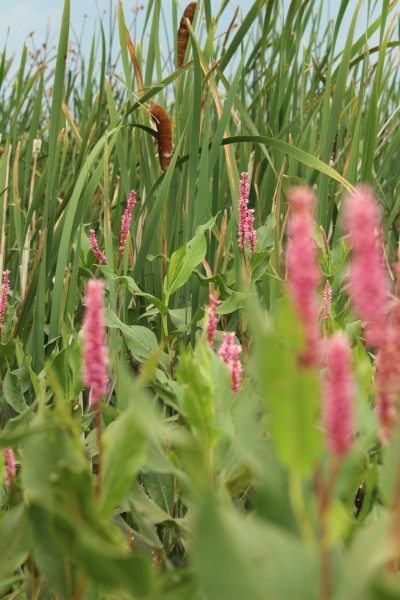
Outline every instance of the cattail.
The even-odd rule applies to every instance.
[[[3,272],[3,282],[1,287],[0,308],[0,334],[2,329],[4,320],[4,316],[6,308],[7,302],[7,296],[10,290],[9,276],[10,272],[8,269]]]
[[[248,206],[249,188],[248,179],[248,174],[244,171],[241,175],[240,186],[239,201],[238,205],[239,219],[237,231],[238,237],[238,246],[242,253],[244,253],[245,241],[246,239],[249,243],[251,255],[254,253],[256,242],[256,233],[253,227],[254,219],[254,209],[249,209]]]
[[[239,357],[242,350],[241,346],[234,343],[234,333],[228,333],[224,332],[224,339],[218,351],[218,355],[225,363],[228,367],[231,374],[231,388],[233,392],[238,392],[240,388],[242,366]]]
[[[376,393],[376,408],[380,426],[380,436],[382,440],[387,439],[390,435],[397,420],[397,403],[399,398],[400,386],[400,301],[396,300],[394,305],[391,309],[391,318],[386,329],[385,339],[378,353],[376,363],[375,389]]]
[[[210,305],[208,311],[208,327],[207,332],[208,342],[212,350],[214,346],[214,342],[215,334],[218,322],[218,319],[216,315],[216,309],[221,302],[211,293],[209,297]]]
[[[133,208],[135,207],[137,201],[137,197],[136,193],[133,189],[130,193],[127,203],[127,206],[122,217],[121,222],[120,244],[119,248],[122,255],[124,251],[127,238],[130,228],[131,221]]]
[[[101,251],[99,248],[97,240],[95,235],[95,231],[92,229],[90,229],[89,234],[89,240],[93,251],[99,263],[106,263],[106,257]]]
[[[325,341],[325,348],[326,374],[324,388],[324,414],[327,440],[327,446],[334,455],[341,458],[347,454],[353,442],[353,401],[354,389],[351,366],[351,349],[347,338],[344,334],[336,333]]]
[[[305,348],[300,357],[300,362],[305,366],[317,366],[319,361],[319,331],[318,322],[319,304],[316,291],[321,279],[321,274],[318,262],[318,251],[313,236],[313,219],[315,207],[315,197],[311,188],[291,188],[289,193],[290,209],[288,224],[288,231],[290,238],[287,249],[287,281],[289,293],[292,298],[294,306],[303,325],[305,336]]]
[[[329,317],[332,299],[332,290],[330,285],[329,280],[327,280],[324,288],[323,295],[323,315],[324,321],[327,321]]]
[[[182,67],[189,38],[189,34],[186,22],[186,18],[192,25],[197,4],[196,2],[191,2],[186,8],[184,12],[180,22],[180,26],[178,30],[177,39],[177,63],[178,69]]]
[[[105,343],[104,311],[103,296],[103,282],[96,280],[90,280],[87,285],[86,291],[85,302],[86,308],[83,328],[84,332],[84,363],[85,367],[84,378],[84,384],[91,389],[90,398],[90,402],[94,407],[99,404],[101,396],[106,393],[108,380],[107,369],[107,355]]]
[[[157,104],[153,104],[150,110],[151,115],[155,121],[158,134],[158,146],[160,166],[162,170],[166,170],[171,162],[172,152],[172,127],[170,118],[166,110]]]
[[[14,456],[12,448],[4,448],[3,453],[5,460],[5,482],[7,489],[10,489],[12,480],[16,478],[16,468]]]
[[[388,278],[385,270],[380,235],[380,212],[369,188],[363,187],[357,189],[355,193],[347,199],[345,226],[350,235],[352,247],[352,253],[349,280],[349,287],[354,307],[360,318],[366,322],[365,333],[367,344],[373,347],[380,347],[384,341],[388,308],[389,288]]]

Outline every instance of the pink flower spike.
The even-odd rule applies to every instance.
[[[16,468],[14,456],[12,448],[4,448],[3,453],[5,460],[5,480],[6,488],[10,490],[12,480],[16,478]]]
[[[286,253],[288,290],[298,315],[303,325],[305,336],[305,348],[300,357],[301,364],[305,366],[317,366],[319,362],[319,343],[320,343],[318,318],[319,306],[317,291],[321,278],[321,274],[318,259],[318,250],[313,238],[313,219],[315,207],[315,197],[313,191],[309,188],[303,188],[297,187],[290,190],[289,194],[290,210],[288,222],[288,232],[290,237]]]
[[[248,200],[249,192],[248,175],[245,171],[241,174],[240,187],[239,203],[238,205],[239,219],[237,231],[238,237],[238,245],[241,252],[244,252],[245,244],[245,240],[249,241],[250,251],[253,255],[256,245],[256,232],[253,227],[254,219],[254,209],[248,209]]]
[[[218,318],[216,315],[216,309],[221,302],[211,293],[209,297],[210,305],[208,311],[208,328],[207,332],[208,342],[212,350],[214,347],[214,342],[215,334],[218,322]]]
[[[231,388],[234,393],[238,392],[240,388],[242,366],[239,357],[242,350],[241,346],[234,343],[234,333],[226,333],[225,331],[223,341],[218,351],[218,355],[227,365],[231,374]]]
[[[327,371],[324,388],[324,414],[328,448],[337,456],[341,458],[347,454],[353,442],[353,401],[354,389],[351,366],[351,349],[347,337],[343,334],[337,333],[326,340],[325,355]]]
[[[384,340],[388,310],[389,284],[384,262],[381,239],[379,234],[381,226],[379,208],[369,188],[361,187],[356,190],[354,194],[347,199],[345,225],[350,237],[352,248],[352,254],[349,281],[349,288],[355,310],[360,318],[366,322],[365,333],[367,344],[372,347],[380,347]]]
[[[380,436],[383,442],[389,438],[398,418],[397,409],[397,405],[400,389],[400,301],[396,300],[394,305],[391,309],[391,318],[386,331],[385,340],[380,349],[377,356],[376,363],[375,387],[376,393],[376,408],[380,426]]]
[[[119,247],[121,254],[124,252],[125,247],[127,238],[130,228],[131,221],[133,208],[135,207],[137,201],[137,197],[136,193],[133,189],[130,194],[127,202],[127,206],[122,217],[121,222],[120,245]]]
[[[10,290],[9,276],[10,272],[8,269],[3,272],[3,282],[1,287],[0,308],[0,333],[2,328],[4,320],[4,316],[6,308],[7,302],[7,296]]]
[[[330,311],[332,299],[332,290],[330,285],[329,280],[327,280],[324,288],[323,297],[323,315],[324,321],[327,321],[329,318]]]
[[[90,229],[89,234],[89,240],[93,251],[99,263],[106,263],[106,257],[101,251],[99,248],[95,234],[95,231],[92,229]]]
[[[98,280],[90,280],[87,285],[86,291],[85,302],[86,307],[83,327],[84,355],[84,362],[85,368],[83,381],[86,386],[91,388],[90,399],[90,404],[95,406],[99,403],[101,396],[106,393],[108,380],[107,369],[107,355],[105,341],[103,290],[103,283]]]
[[[242,364],[241,364],[239,356],[242,350],[241,346],[233,345],[231,351],[231,368],[230,366],[231,373],[231,387],[232,391],[236,393],[240,390],[241,380]]]

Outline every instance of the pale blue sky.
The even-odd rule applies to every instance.
[[[32,49],[32,42],[28,37],[30,32],[34,32],[34,41],[37,48],[47,37],[49,32],[49,43],[56,45],[64,0],[0,0],[0,50],[4,47],[8,28],[7,54],[16,53],[17,63],[24,41],[28,40],[28,47]],[[102,14],[106,31],[108,32],[110,0],[71,0],[71,21],[73,29],[78,36],[81,30],[83,22],[86,21],[85,34],[83,44],[83,51],[87,53],[91,42],[95,23],[98,18],[98,13]],[[244,14],[251,5],[254,0],[230,0],[225,13],[225,17],[221,24],[222,29],[229,22],[238,3]],[[325,21],[330,17],[334,19],[340,4],[339,0],[324,0]],[[142,4],[146,5],[146,0],[123,0],[126,18],[129,23],[133,17],[131,10],[136,6]],[[365,0],[359,20],[357,31],[359,36],[366,28],[368,0]],[[174,0],[162,0],[164,11],[168,14]],[[341,43],[345,38],[346,30],[351,19],[345,19],[345,23],[341,33]],[[348,11],[349,16],[355,8],[356,0],[350,0]],[[213,9],[216,13],[220,5],[220,0],[212,0]],[[178,3],[183,10],[189,0],[184,0]],[[117,0],[111,0],[112,7],[117,5]],[[283,5],[287,5],[289,0],[282,0]],[[72,32],[71,39],[75,40]],[[161,33],[161,43],[163,38]]]

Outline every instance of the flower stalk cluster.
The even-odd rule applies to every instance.
[[[337,333],[329,337],[325,342],[325,357],[326,371],[324,395],[324,413],[328,447],[335,456],[342,458],[347,454],[353,442],[353,401],[354,389],[351,364],[351,347],[345,334]]]
[[[224,339],[218,351],[218,355],[225,363],[228,367],[231,374],[231,388],[234,393],[238,392],[240,388],[241,380],[242,365],[239,357],[242,350],[241,346],[234,343],[234,332],[224,332]]]
[[[16,478],[16,468],[14,456],[12,448],[4,448],[3,453],[5,460],[5,484],[7,489],[10,489],[12,480]]]
[[[216,310],[220,302],[213,294],[210,294],[209,297],[210,304],[208,310],[208,321],[207,336],[209,345],[212,350],[214,347],[214,340],[218,322],[218,318],[216,315]]]
[[[345,225],[350,237],[352,247],[351,268],[349,278],[349,289],[356,312],[365,322],[365,335],[368,346],[380,349],[386,336],[389,292],[389,284],[384,262],[380,232],[381,225],[379,208],[373,197],[370,188],[361,187],[356,190],[354,194],[347,199]]]
[[[290,210],[288,222],[288,232],[290,237],[286,257],[288,290],[298,315],[303,325],[305,336],[305,348],[300,357],[300,361],[303,366],[317,366],[319,362],[319,347],[320,335],[318,323],[319,304],[317,294],[317,289],[320,283],[321,275],[318,259],[318,251],[313,236],[315,201],[315,197],[312,189],[296,187],[291,189],[289,194]]]
[[[323,295],[323,317],[324,321],[328,321],[329,317],[332,300],[332,290],[330,285],[329,280],[327,280],[324,288]]]
[[[0,308],[0,335],[1,333],[4,321],[4,316],[6,308],[7,302],[7,296],[10,290],[10,286],[9,277],[10,271],[6,269],[3,273],[3,282],[1,287]]]
[[[137,196],[135,190],[131,190],[128,200],[127,205],[121,220],[121,224],[120,243],[119,247],[121,255],[123,253],[125,248],[126,242],[130,228],[132,213],[137,201]]]
[[[90,280],[87,285],[85,300],[86,308],[83,328],[84,332],[84,363],[85,367],[84,378],[84,384],[91,388],[90,399],[90,403],[94,406],[99,404],[101,396],[106,393],[108,380],[107,369],[107,357],[105,341],[104,315],[103,292],[103,283],[100,281]]]
[[[90,229],[89,234],[89,240],[93,251],[99,263],[106,263],[106,257],[103,252],[99,248],[94,229]]]
[[[389,294],[390,286],[384,260],[383,243],[381,239],[381,220],[380,211],[370,189],[366,187],[359,187],[347,200],[345,225],[348,232],[352,248],[351,268],[349,278],[349,288],[354,308],[358,315],[365,323],[364,331],[367,345],[377,351],[375,386],[377,413],[380,425],[380,437],[384,440],[389,437],[397,417],[396,407],[400,390],[400,345],[399,341],[400,327],[400,305],[398,299],[391,310]]]
[[[249,192],[248,175],[245,171],[241,175],[240,185],[239,206],[238,204],[239,217],[238,230],[237,228],[238,238],[238,245],[240,250],[244,255],[245,241],[248,240],[251,254],[254,254],[256,243],[256,233],[254,229],[254,209],[249,209],[248,204]]]

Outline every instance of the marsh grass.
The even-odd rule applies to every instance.
[[[177,34],[182,14],[174,1],[165,56],[160,47],[161,32],[167,27],[161,0],[148,0],[142,32],[128,22],[120,0],[108,40],[101,21],[88,57],[71,50],[70,0],[66,0],[57,48],[32,57],[24,45],[20,57],[8,57],[6,47],[0,56],[0,130],[2,134],[0,161],[1,269],[9,268],[12,288],[0,356],[3,372],[23,370],[22,398],[30,389],[41,407],[52,397],[45,385],[49,379],[58,402],[63,392],[71,402],[83,396],[79,383],[79,335],[83,313],[83,293],[87,279],[100,276],[106,280],[108,344],[112,367],[104,417],[107,426],[114,418],[113,408],[127,409],[130,383],[118,356],[139,374],[137,388],[151,386],[155,403],[174,426],[178,419],[180,399],[175,374],[181,351],[183,355],[178,378],[181,386],[200,390],[206,385],[199,374],[190,378],[200,363],[223,380],[225,376],[199,343],[195,358],[183,350],[194,343],[211,290],[219,295],[221,328],[235,332],[247,349],[248,280],[243,277],[243,259],[236,242],[240,173],[249,172],[251,207],[255,209],[256,251],[249,261],[248,275],[267,318],[274,316],[282,295],[287,190],[294,184],[313,185],[318,194],[317,219],[330,241],[325,263],[327,276],[332,278],[337,313],[344,322],[349,312],[340,288],[346,250],[341,240],[342,199],[360,180],[371,184],[383,207],[387,264],[397,258],[400,193],[398,169],[400,162],[398,1],[381,0],[381,13],[358,39],[355,32],[362,0],[352,14],[348,0],[342,0],[335,23],[323,24],[321,1],[292,1],[283,18],[280,1],[256,0],[243,15],[239,9],[225,32],[220,29],[226,1],[214,15],[209,0],[198,3],[192,24],[186,20],[188,43],[182,65]],[[143,421],[138,426],[130,412],[117,434],[107,433],[105,444],[127,439],[130,426],[140,439],[148,435],[157,450],[153,457],[163,483],[169,477],[173,526],[162,529],[162,550],[146,521],[137,542],[179,562],[182,553],[181,542],[174,528],[186,528],[175,475],[190,499],[191,493],[178,459],[173,475],[167,470],[143,403]],[[159,134],[151,116],[156,104],[166,110],[171,120],[173,151],[169,164],[159,162]],[[212,532],[214,526],[234,537],[242,534],[213,509],[213,497],[204,496],[196,527]],[[203,443],[204,465],[192,473],[194,490],[213,477],[213,431],[195,431]],[[226,484],[233,495],[250,484],[249,469],[260,470],[260,461],[249,453],[249,468],[237,475],[235,457]],[[138,197],[124,254],[119,254],[120,222],[132,189]],[[139,573],[143,565],[134,557],[110,560],[109,585],[115,585],[125,566]],[[296,477],[288,483],[290,499],[307,522],[307,509],[301,505],[301,485]],[[87,238],[93,228],[108,264],[97,266]],[[204,574],[212,571],[202,536],[194,554]],[[243,596],[243,582],[229,581],[230,598],[263,597],[256,589]],[[228,543],[221,545],[222,562],[241,568]],[[128,516],[120,526],[142,521],[134,503],[124,507]],[[178,580],[182,598],[194,592],[193,581]],[[59,404],[56,414],[74,432],[74,421]],[[199,448],[189,452],[180,438],[187,464],[194,464]],[[89,552],[91,540],[77,542],[78,559]],[[124,589],[140,594],[140,583],[130,586],[129,577],[121,574]],[[167,574],[163,598],[172,597],[173,575]],[[149,468],[140,481],[158,489]],[[251,305],[250,327],[257,330],[258,311]],[[343,47],[339,47],[339,30],[347,25],[347,36]],[[127,473],[135,474],[143,460],[137,456]],[[254,433],[237,442],[243,452]],[[42,414],[40,431],[53,427]],[[371,373],[361,349],[357,346],[360,362]],[[7,432],[2,438],[4,445],[18,438]],[[36,138],[42,141],[40,152],[32,153]],[[9,418],[3,401],[2,421]],[[208,597],[221,600],[214,588]],[[323,247],[322,234],[316,233],[317,242]],[[91,441],[86,452],[96,455]],[[379,46],[369,43],[378,34]],[[241,408],[244,424],[249,415]],[[87,427],[91,416],[82,414]],[[73,526],[63,521],[64,532]]]

